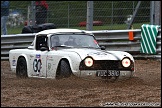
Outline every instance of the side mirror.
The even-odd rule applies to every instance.
[[[45,51],[48,50],[49,51],[48,47],[44,47],[43,45],[40,49],[41,51]]]
[[[102,49],[100,50],[105,50],[107,48],[104,46],[99,47]]]

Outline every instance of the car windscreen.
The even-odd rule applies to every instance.
[[[99,46],[97,42],[93,36],[84,34],[54,34],[56,35],[52,35],[50,39],[51,39],[51,48],[54,47],[58,46],[62,47],[60,46],[64,47],[62,46],[67,47],[82,47],[87,48],[85,47],[92,48],[99,48]]]

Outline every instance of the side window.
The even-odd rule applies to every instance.
[[[47,43],[48,40],[46,35],[41,35],[43,36],[37,36],[36,43],[36,50],[40,50],[40,49],[42,46],[47,47],[48,47],[48,41]]]

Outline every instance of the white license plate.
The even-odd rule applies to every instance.
[[[98,70],[96,75],[99,76],[119,76],[120,75],[120,71],[118,70]]]

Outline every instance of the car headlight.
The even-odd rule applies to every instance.
[[[87,67],[91,67],[93,64],[93,59],[89,57],[85,59],[84,62]]]
[[[127,67],[126,68],[130,66],[131,64],[131,62],[129,58],[124,58],[122,61],[122,63],[123,67]]]

